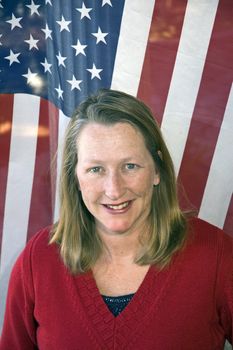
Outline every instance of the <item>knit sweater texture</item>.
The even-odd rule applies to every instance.
[[[18,259],[12,271],[9,287],[4,325],[0,345],[0,350],[28,350],[32,349],[49,350],[119,350],[127,349],[142,350],[223,350],[226,337],[231,343],[233,318],[233,252],[232,239],[217,228],[198,219],[193,219],[185,247],[175,255],[170,265],[161,271],[155,267],[151,266],[138,290],[124,310],[116,317],[110,312],[98,290],[92,272],[72,276],[62,262],[57,244],[48,245],[49,229],[44,229],[32,238]]]

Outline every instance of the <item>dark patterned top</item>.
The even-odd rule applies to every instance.
[[[130,302],[134,295],[134,294],[135,293],[116,297],[105,296],[102,296],[104,301],[108,307],[109,309],[115,317],[119,315],[128,304]]]

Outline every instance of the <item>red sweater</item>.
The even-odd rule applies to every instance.
[[[224,348],[225,337],[231,342],[232,332],[233,296],[233,256],[232,239],[216,228],[200,220],[194,220],[192,232],[185,248],[175,256],[171,265],[160,272],[155,267],[151,267],[141,285],[131,301],[116,319],[108,309],[101,297],[91,272],[73,277],[63,265],[56,244],[48,245],[48,230],[43,230],[34,236],[18,259],[11,276],[3,331],[0,346],[0,350],[27,350],[31,349],[50,350],[121,350],[125,349],[144,350],[215,350]]]

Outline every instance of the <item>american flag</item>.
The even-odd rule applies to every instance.
[[[232,25],[233,7],[231,0],[146,0],[85,0],[5,1],[1,0],[0,5],[0,176],[0,227],[1,249],[0,282],[0,314],[2,320],[8,279],[12,265],[29,238],[40,228],[49,224],[58,218],[59,205],[57,197],[57,188],[64,131],[74,107],[86,96],[100,87],[110,87],[128,92],[143,100],[151,107],[159,122],[174,161],[179,181],[184,190],[180,190],[183,205],[196,208],[199,216],[233,235],[233,91],[232,87],[233,69]]]

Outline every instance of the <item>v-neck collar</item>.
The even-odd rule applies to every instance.
[[[159,301],[162,296],[165,286],[170,275],[170,269],[167,268],[160,271],[152,265],[148,270],[140,286],[132,299],[122,312],[117,316],[115,317],[108,308],[103,299],[100,293],[93,275],[91,271],[82,275],[74,277],[78,293],[81,299],[81,303],[83,306],[85,316],[87,324],[91,324],[96,335],[99,340],[98,343],[101,342],[105,349],[113,349],[113,341],[115,340],[120,348],[120,344],[125,346],[126,338],[128,342],[135,337],[138,332],[138,327],[140,327],[140,334],[144,323],[144,319],[156,308],[155,304],[159,305]]]

